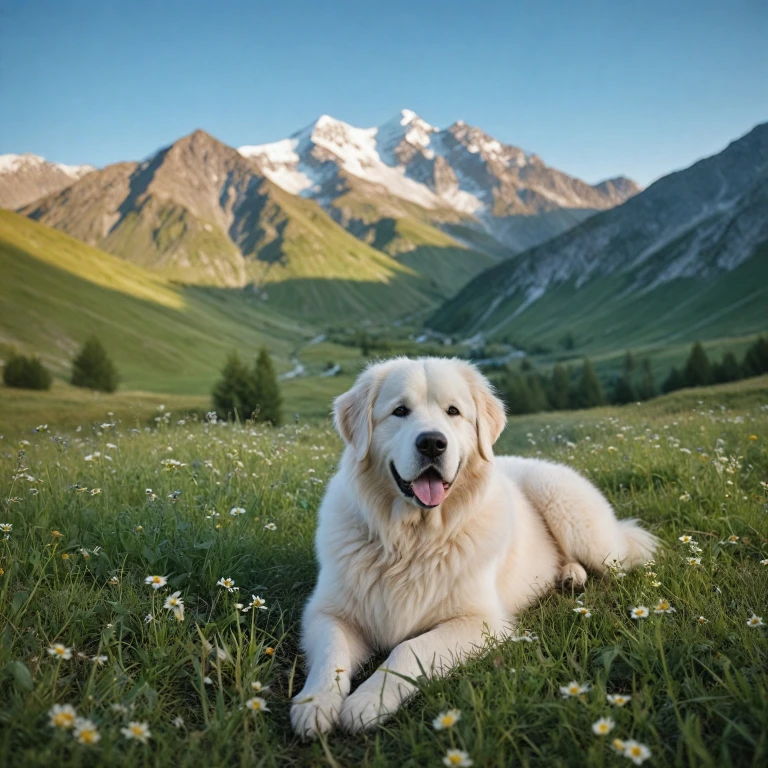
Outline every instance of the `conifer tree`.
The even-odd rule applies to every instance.
[[[713,383],[713,377],[711,365],[704,349],[700,342],[696,342],[693,346],[683,371],[683,377],[686,387],[693,387],[704,386]]]
[[[570,378],[567,369],[563,365],[558,363],[554,367],[552,377],[552,383],[550,401],[551,407],[556,410],[566,410],[569,406],[569,400]]]
[[[637,395],[640,400],[649,400],[656,396],[656,387],[653,369],[650,359],[646,358],[642,364],[640,379],[637,389]]]
[[[585,357],[583,365],[581,376],[574,393],[574,405],[578,408],[591,408],[601,405],[604,401],[603,391],[598,377],[589,359]]]
[[[758,376],[768,372],[768,338],[761,336],[749,347],[745,355],[743,366],[743,375],[748,376]]]
[[[7,387],[37,390],[48,390],[52,382],[52,376],[36,355],[29,357],[13,353],[4,364],[3,371],[3,382]]]
[[[266,348],[262,348],[256,361],[252,377],[254,410],[258,410],[257,420],[270,423],[275,426],[281,424],[281,413],[282,399],[275,369],[271,358]]]
[[[670,371],[662,386],[663,393],[670,393],[686,386],[683,373],[677,368],[673,367]]]
[[[93,336],[86,341],[78,354],[73,361],[71,379],[71,385],[111,393],[117,389],[119,379],[117,371],[106,350],[98,338]]]
[[[246,419],[250,417],[253,411],[251,392],[252,388],[251,376],[247,368],[242,362],[237,352],[233,350],[227,358],[221,372],[221,377],[215,385],[212,393],[213,403],[216,410],[222,418],[235,417]]]

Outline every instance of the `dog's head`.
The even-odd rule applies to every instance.
[[[397,358],[367,368],[360,376],[352,389],[336,399],[334,411],[336,426],[358,462],[384,482],[384,477],[392,491],[418,507],[431,508],[439,506],[462,478],[462,469],[479,461],[491,461],[492,447],[506,424],[504,409],[486,378],[472,364],[456,359],[430,358],[415,359]]]

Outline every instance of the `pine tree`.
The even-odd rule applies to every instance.
[[[568,371],[561,363],[554,366],[552,377],[552,384],[550,398],[551,407],[556,410],[566,410],[569,406],[569,399],[570,379]]]
[[[526,375],[525,382],[528,392],[530,412],[534,413],[548,410],[548,399],[541,375],[535,372],[531,372]]]
[[[73,361],[72,367],[71,384],[75,386],[111,393],[117,389],[119,379],[117,371],[106,350],[97,337],[93,336],[87,340]]]
[[[225,419],[230,416],[244,419],[249,418],[254,409],[252,401],[252,391],[253,387],[250,374],[247,368],[241,361],[237,351],[233,350],[227,358],[221,372],[221,377],[215,385],[212,394],[214,407],[221,417]]]
[[[742,367],[738,362],[735,356],[732,352],[727,352],[723,357],[720,363],[716,363],[712,367],[713,378],[716,383],[725,383],[738,380],[743,377],[743,372]]]
[[[14,353],[6,362],[3,369],[3,383],[9,387],[36,390],[49,390],[53,379],[50,373],[36,356],[27,357]]]
[[[253,385],[254,411],[258,409],[257,420],[277,426],[281,423],[281,413],[282,399],[275,369],[267,348],[262,348],[256,361],[252,379]]]
[[[502,384],[502,393],[509,413],[515,415],[530,413],[532,412],[531,396],[526,380],[519,372],[510,370],[505,377]]]
[[[743,374],[746,376],[758,376],[768,372],[768,338],[761,336],[751,345],[746,352],[743,364]]]
[[[685,386],[690,387],[704,386],[713,383],[713,376],[711,366],[707,356],[700,342],[696,342],[693,346],[683,371],[683,375]]]
[[[598,377],[589,359],[585,357],[583,365],[581,377],[577,385],[574,395],[574,405],[578,408],[589,408],[598,406],[602,404],[604,400],[602,388]]]
[[[662,391],[665,393],[669,393],[680,389],[686,386],[683,373],[677,368],[673,367],[669,373],[662,386]]]
[[[648,400],[656,397],[656,387],[653,369],[650,359],[647,358],[643,360],[641,371],[640,380],[637,389],[637,395],[640,400]]]

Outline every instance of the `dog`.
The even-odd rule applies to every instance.
[[[329,483],[320,508],[315,543],[320,575],[302,617],[302,647],[309,667],[305,685],[292,702],[291,719],[295,732],[306,739],[340,726],[352,733],[373,727],[393,714],[417,689],[415,678],[444,675],[493,637],[502,638],[512,632],[516,615],[561,581],[580,588],[587,580],[587,568],[599,574],[615,561],[628,570],[652,557],[658,541],[634,520],[617,520],[610,504],[590,482],[567,466],[535,459],[493,456],[493,446],[507,423],[504,408],[487,379],[473,365],[460,359],[428,358],[396,358],[367,367],[350,390],[334,401],[334,423],[346,444],[338,470]],[[374,653],[389,652],[386,661],[350,695],[352,677]]]

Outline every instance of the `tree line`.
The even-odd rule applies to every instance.
[[[527,359],[517,368],[509,367],[502,375],[492,377],[511,414],[520,414],[560,410],[590,408],[608,404],[619,405],[651,399],[658,394],[651,360],[647,357],[638,364],[632,352],[627,352],[619,375],[615,376],[608,387],[604,388],[590,360],[585,357],[579,370],[557,363],[550,373],[538,372]],[[660,388],[664,393],[687,387],[695,387],[728,382],[768,373],[768,339],[760,336],[747,350],[742,360],[738,361],[733,352],[727,352],[719,362],[711,364],[701,343],[695,342],[682,369],[673,368]]]

